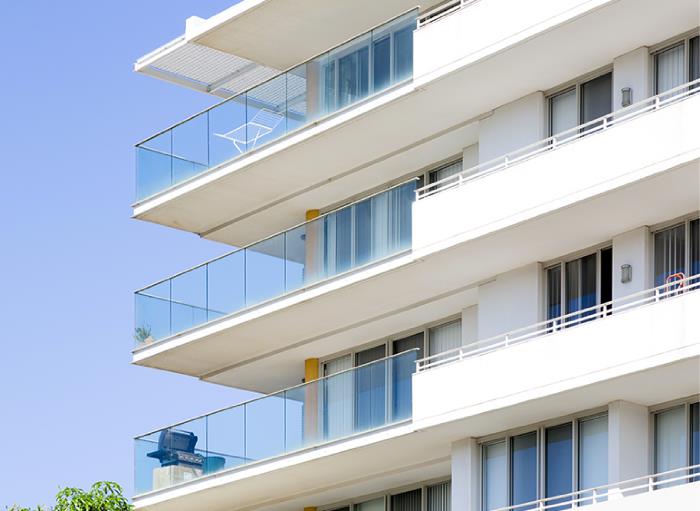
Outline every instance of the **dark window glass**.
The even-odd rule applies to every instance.
[[[547,270],[547,319],[553,319],[561,316],[561,265],[558,265]]]
[[[613,298],[613,267],[612,248],[608,248],[600,251],[601,259],[600,266],[601,274],[600,281],[601,290],[600,303],[609,303]]]
[[[511,439],[511,504],[515,505],[537,500],[537,432],[532,432],[525,434],[516,436]]]
[[[689,43],[690,51],[690,82],[700,78],[700,36],[697,36],[690,39]]]
[[[393,353],[398,354],[413,349],[418,349],[417,358],[422,358],[423,356],[424,334],[421,332],[404,338],[393,341]]]
[[[700,219],[697,219],[690,222],[690,245],[689,249],[690,261],[690,275],[695,275],[700,274]]]
[[[690,465],[696,465],[700,464],[700,402],[690,404]],[[695,470],[695,473],[700,473],[700,468]]]
[[[596,304],[596,254],[589,255],[566,263],[566,284],[565,288],[566,300],[566,314],[589,308]],[[592,315],[595,311],[589,311],[579,316],[573,316],[566,321],[570,322],[577,323],[577,318]]]
[[[685,272],[685,223],[654,233],[654,280],[655,286],[663,285],[669,276]]]
[[[605,115],[612,111],[612,73],[608,73],[582,84],[581,87],[581,122],[585,123]]]
[[[412,408],[412,383],[411,376],[415,369],[415,365],[409,360],[404,361],[395,357],[389,363],[392,379],[392,417],[396,420],[410,417]],[[414,349],[419,349],[414,360],[417,360],[423,357],[424,336],[422,332],[402,339],[395,340],[393,343],[393,354],[399,354]]]
[[[545,466],[546,470],[545,479],[545,489],[546,497],[551,497],[572,493],[572,486],[573,476],[572,472],[573,462],[572,423],[549,428],[545,430]],[[551,504],[565,503],[570,499],[566,498],[550,500]],[[554,507],[553,509],[564,509],[570,506],[563,505]]]
[[[373,43],[374,52],[373,71],[373,85],[375,91],[379,91],[389,86],[391,78],[391,68],[390,64],[391,58],[391,40],[389,34],[381,39]]]
[[[391,507],[392,511],[421,511],[421,489],[418,489],[391,496]]]
[[[410,25],[394,33],[394,83],[398,82],[410,77],[412,75],[413,61],[413,26]]]

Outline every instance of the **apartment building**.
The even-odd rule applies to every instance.
[[[700,4],[695,0],[491,0],[409,1],[245,0],[208,19],[189,18],[184,35],[137,60],[135,71],[221,98],[215,105],[137,144],[135,218],[182,230],[232,246],[224,255],[136,291],[133,363],[261,393],[258,398],[138,436],[134,442],[136,510],[401,511],[561,510],[587,506],[596,511],[696,510],[700,504],[700,292],[700,179]]]

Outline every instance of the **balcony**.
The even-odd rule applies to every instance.
[[[412,78],[413,62],[413,31],[415,27],[416,11],[412,11],[353,39],[192,117],[136,145],[136,199],[140,201],[258,149],[291,133],[306,128],[324,118]]]
[[[221,472],[234,470],[260,461],[278,457],[401,423],[411,418],[412,404],[412,375],[415,369],[417,350],[412,350],[348,370],[153,432],[135,438],[135,488],[137,494],[164,490]]]
[[[418,371],[414,379],[414,421],[421,427],[461,419],[491,411],[500,411],[506,407],[522,424],[529,421],[519,414],[541,416],[561,416],[575,412],[572,405],[585,410],[620,398],[648,406],[697,392],[700,379],[697,369],[700,356],[700,323],[696,312],[700,307],[700,274],[654,288],[471,344],[417,362]],[[469,393],[459,392],[464,388],[474,389]]]
[[[136,323],[135,338],[140,345],[147,345],[223,317],[266,302],[393,256],[410,249],[411,245],[412,211],[416,181],[413,180],[332,212],[135,292]]]
[[[664,472],[567,494],[545,498],[522,504],[500,508],[493,511],[556,511],[594,505],[595,511],[656,511],[662,509],[677,511],[695,510],[700,497],[700,465],[693,465]]]

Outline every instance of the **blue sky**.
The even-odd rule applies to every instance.
[[[0,211],[5,227],[0,253],[0,321],[0,435],[3,460],[0,481],[0,509],[15,503],[26,505],[50,504],[60,486],[88,486],[96,480],[116,480],[132,493],[132,437],[136,434],[248,398],[247,393],[203,383],[193,379],[129,365],[133,328],[133,290],[226,251],[226,247],[199,239],[193,235],[130,219],[130,204],[134,195],[134,160],[133,143],[215,102],[213,98],[131,72],[134,59],[184,32],[184,21],[189,15],[209,16],[233,4],[235,0],[125,0],[118,2],[86,0],[26,0],[19,2],[3,2],[3,29],[0,33],[3,73],[0,83],[0,144],[3,166]]]

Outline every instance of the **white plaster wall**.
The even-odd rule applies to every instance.
[[[595,511],[697,511],[700,507],[700,481],[695,483],[663,489],[658,491],[631,496],[617,498],[611,497],[608,502],[602,502],[595,505]]]
[[[419,249],[458,236],[484,234],[497,229],[500,224],[511,224],[625,185],[695,158],[700,154],[700,94],[686,100],[615,126],[603,132],[594,134],[487,176],[469,181],[462,186],[441,192],[415,202],[413,206],[413,249]]]
[[[531,393],[549,395],[623,375],[656,367],[655,357],[666,357],[673,353],[695,353],[700,342],[700,291],[633,309],[602,319],[504,348],[418,373],[414,375],[413,398],[414,422],[477,406],[482,408],[489,402],[497,403],[504,400],[527,401]],[[690,395],[700,382],[687,382]]]
[[[479,304],[478,309],[478,339],[482,340],[509,331],[536,323],[540,320],[541,265],[537,262],[498,276],[494,280],[479,286],[478,295]]]
[[[635,103],[651,96],[651,84],[649,51],[647,47],[642,47],[624,55],[617,57],[613,60],[613,111],[622,108],[622,98],[621,89],[629,86],[632,90],[632,102]]]
[[[464,148],[462,153],[463,165],[463,170],[468,170],[478,165],[479,161],[479,143],[473,144]]]
[[[648,227],[645,226],[613,237],[613,299],[617,299],[652,287],[651,276],[652,255],[651,248],[651,237]],[[624,263],[632,266],[632,281],[625,283],[621,283],[621,267]]]
[[[475,438],[467,438],[462,440],[452,443],[451,450],[451,506],[453,510],[472,511],[478,511],[479,495],[479,488],[480,448]]]
[[[536,92],[498,108],[488,117],[479,122],[479,139],[478,150],[480,164],[545,138],[545,100],[543,92]]]
[[[462,330],[462,344],[469,344],[477,341],[479,337],[478,326],[478,305],[473,305],[462,310],[462,316],[461,320]]]
[[[651,471],[649,464],[649,413],[647,407],[639,404],[622,401],[617,401],[609,404],[608,411],[608,478],[610,483],[614,483],[648,475]]]
[[[419,77],[427,73],[432,72],[462,59],[477,58],[482,54],[487,54],[508,45],[510,40],[522,37],[523,32],[537,33],[574,16],[612,2],[608,0],[539,0],[535,2],[514,2],[510,0],[489,0],[476,2],[436,22],[426,25],[414,33],[414,76]]]

